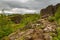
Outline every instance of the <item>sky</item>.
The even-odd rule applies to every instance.
[[[47,6],[52,4],[53,5],[57,5],[55,4],[60,3],[60,0],[0,0],[0,12],[1,14],[1,10],[4,9],[5,9],[5,13],[31,13],[38,12],[42,9],[46,7],[47,7]]]

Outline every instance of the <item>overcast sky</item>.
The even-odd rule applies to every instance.
[[[4,9],[8,9],[10,10],[5,12],[11,12],[9,13],[16,12],[21,13],[24,12],[22,13],[26,12],[30,13],[39,11],[40,10],[43,8],[48,6],[49,5],[54,4],[54,5],[58,3],[60,3],[60,0],[0,0],[0,9],[1,11],[4,7]]]

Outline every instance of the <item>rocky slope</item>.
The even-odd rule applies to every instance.
[[[54,15],[58,7],[60,7],[60,4],[57,4],[56,6],[53,6],[51,5],[46,8],[41,10],[41,18],[40,19],[32,23],[32,22],[28,24],[23,28],[18,29],[17,31],[11,34],[8,36],[8,40],[52,40],[52,38],[53,36],[57,35],[57,31],[56,32],[57,24],[56,21],[53,20],[53,21],[51,22],[48,20],[49,16],[54,16]],[[5,38],[3,38],[2,40],[5,40]],[[52,35],[54,35],[52,36]]]
[[[9,40],[52,40],[51,32],[53,35],[56,35],[55,31],[56,32],[56,27],[57,27],[56,23],[54,22],[51,23],[51,22],[49,22],[47,19],[40,19],[40,20],[38,20],[37,22],[33,23],[30,24],[31,28],[28,26],[28,28],[27,27],[25,31],[21,31],[21,30],[19,30],[11,34],[8,37],[9,37]],[[24,30],[25,28],[23,29]],[[43,25],[41,26],[41,25]],[[39,22],[39,23],[38,23]]]

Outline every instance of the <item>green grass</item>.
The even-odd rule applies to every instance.
[[[55,19],[54,19],[57,23],[57,25],[60,25],[60,6],[55,13],[55,17],[54,15]],[[56,32],[57,36],[53,37],[53,40],[60,40],[60,26],[57,26],[57,30],[56,28],[57,34]]]
[[[22,28],[28,24],[30,22],[32,22],[40,18],[40,15],[36,14],[26,14],[21,16],[24,18],[21,18],[20,23],[16,24],[12,21],[11,21],[10,17],[13,17],[17,15],[18,17],[17,13],[16,15],[11,15],[7,16],[3,15],[0,16],[0,39],[5,36],[7,36],[11,33],[17,30],[18,29]],[[9,19],[10,19],[10,20],[9,21]]]

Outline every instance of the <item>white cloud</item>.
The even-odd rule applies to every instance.
[[[57,5],[55,4],[60,3],[60,0],[54,0],[56,1],[52,0],[48,2],[50,2],[50,4]]]
[[[19,0],[20,2],[25,3],[29,1],[30,0]]]
[[[30,0],[3,0],[6,1],[17,1],[23,3],[25,3],[29,1]]]
[[[31,13],[36,13],[38,11],[36,10],[32,10],[21,8],[14,8],[10,10],[6,10],[3,12],[11,14],[14,13],[15,14],[16,13],[20,14]],[[0,13],[2,13],[1,11]]]
[[[32,10],[21,8],[14,8],[10,11],[16,12],[25,13],[33,13],[37,11],[38,10]]]

